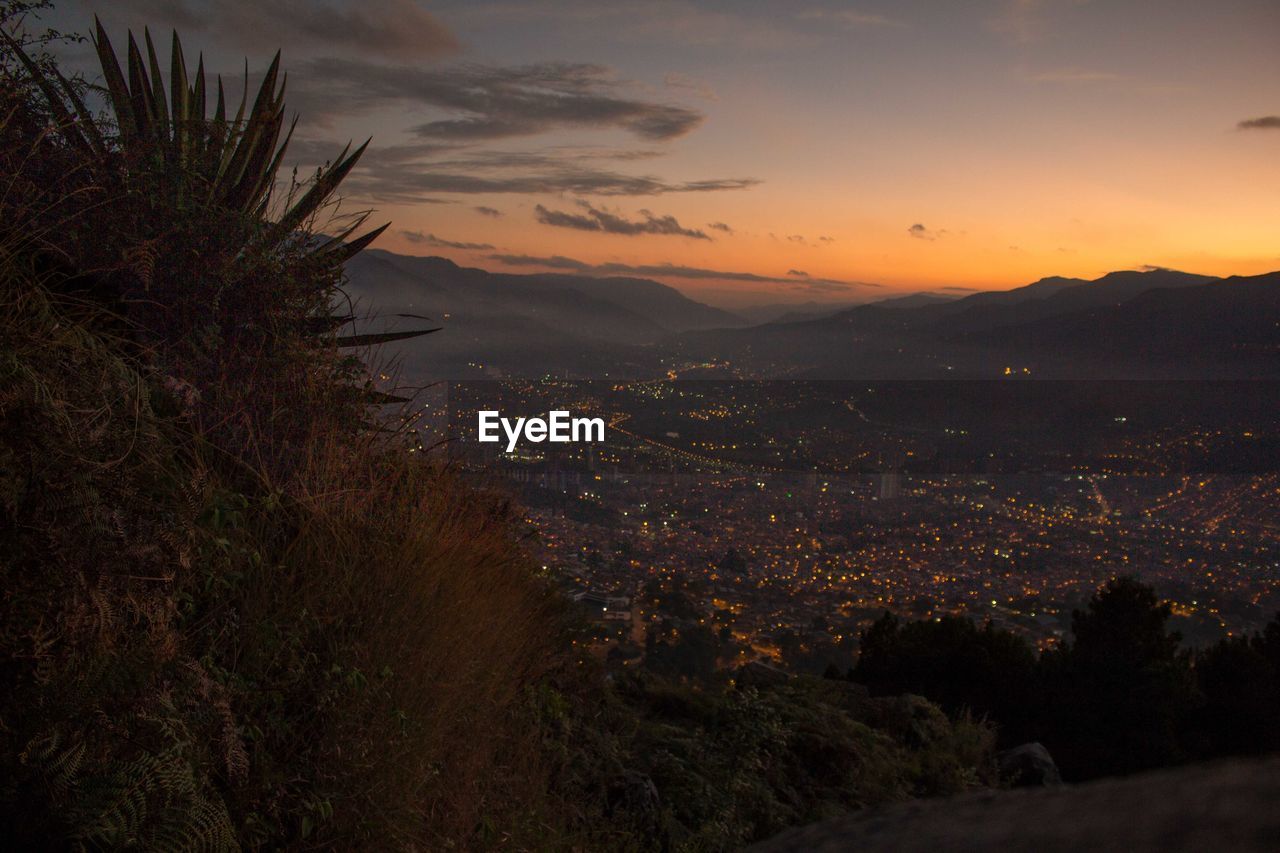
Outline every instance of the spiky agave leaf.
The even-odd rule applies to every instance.
[[[413,338],[440,331],[441,327],[431,329],[394,332],[359,334],[344,336],[340,336],[334,339],[338,347],[357,347],[374,346],[386,343]]]
[[[102,22],[95,17],[94,45],[104,79],[108,104],[118,127],[117,149],[107,144],[94,119],[69,82],[56,71],[42,70],[7,33],[0,33],[42,91],[70,144],[104,161],[117,150],[124,155],[121,170],[160,168],[155,174],[168,183],[167,196],[184,204],[201,202],[264,220],[264,227],[253,244],[272,248],[290,240],[332,197],[369,145],[369,139],[352,152],[349,144],[329,167],[320,170],[310,187],[273,222],[266,219],[270,198],[297,119],[284,131],[284,81],[280,74],[281,55],[277,51],[250,105],[247,61],[242,94],[234,119],[227,119],[227,103],[222,79],[218,76],[216,103],[212,118],[206,115],[206,75],[202,56],[193,77],[189,71],[177,31],[172,33],[169,90],[164,85],[159,57],[149,30],[143,29],[144,53],[133,33],[128,33],[126,59],[123,67]],[[379,237],[388,226],[384,225],[357,238],[352,235],[366,220],[360,216],[353,226],[311,249],[312,256],[330,270],[339,268]],[[427,330],[338,338],[341,346],[355,346],[404,339],[438,330]]]
[[[73,146],[92,157],[98,155],[102,149],[95,147],[93,138],[96,134],[96,126],[93,135],[87,136],[81,129],[87,110],[77,116],[69,109],[64,99],[68,93],[75,94],[69,82],[55,71],[59,86],[55,86],[43,69],[30,57],[16,40],[0,27],[0,39],[19,60],[45,97],[61,132]]]
[[[105,81],[111,108],[115,115],[122,143],[126,148],[137,139],[137,122],[133,112],[133,104],[125,77],[105,29],[99,20],[95,18],[96,34],[93,40]]]

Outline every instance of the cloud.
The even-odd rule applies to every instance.
[[[524,175],[493,175],[460,173],[450,170],[410,166],[382,169],[352,176],[343,185],[349,190],[383,202],[418,202],[434,193],[479,194],[551,194],[568,193],[603,196],[648,196],[690,192],[703,192],[742,189],[759,183],[751,179],[708,180],[682,183],[668,183],[657,177],[624,175],[613,171],[566,165],[549,172]]]
[[[968,293],[979,292],[979,288],[960,286],[945,286],[938,289],[940,290],[949,292]]]
[[[1280,130],[1280,116],[1270,115],[1240,121],[1237,125],[1237,130]]]
[[[723,222],[715,222],[711,223],[708,223],[706,227],[715,230],[731,235],[735,233],[734,228]]]
[[[412,203],[435,200],[438,194],[573,194],[583,196],[654,196],[675,193],[695,193],[746,189],[761,183],[753,178],[710,179],[673,183],[656,176],[625,174],[599,164],[594,157],[556,151],[519,152],[472,150],[431,143],[370,148],[342,186],[350,197],[383,203]],[[309,147],[330,158],[342,146],[314,144]],[[292,161],[314,166],[319,161],[304,157]]]
[[[420,231],[413,231],[403,230],[399,232],[411,243],[441,248],[478,251],[482,250],[489,251],[495,249],[493,245],[486,243],[456,242],[440,238],[433,234],[425,234]]]
[[[807,279],[811,277],[808,272],[796,269],[791,269],[786,272],[788,276]]]
[[[584,274],[605,275],[634,275],[650,277],[667,277],[691,280],[714,280],[796,285],[801,283],[813,289],[843,290],[861,287],[879,288],[883,285],[864,282],[823,279],[807,279],[803,282],[796,282],[793,277],[769,276],[746,272],[726,271],[670,264],[636,265],[617,263],[592,264],[564,256],[535,256],[523,255],[495,254],[489,256],[490,260],[509,266],[539,267],[571,271]]]
[[[906,230],[911,237],[928,241],[933,241],[950,233],[946,229],[936,231],[926,228],[926,226],[920,223],[915,223]]]
[[[154,32],[160,25],[207,31],[230,39],[238,46],[277,47],[284,32],[293,46],[302,43],[358,53],[366,50],[397,59],[436,58],[456,54],[461,46],[452,32],[414,0],[361,0],[357,2],[334,2],[330,0],[112,0],[110,14],[131,13],[139,20],[130,23],[149,24]]]
[[[903,22],[880,14],[866,13],[850,10],[811,9],[801,13],[798,17],[802,20],[817,21],[840,24],[850,28],[883,27],[900,27],[905,26]]]
[[[603,165],[601,161],[632,160],[637,152],[589,151],[573,148],[553,148],[537,151],[476,150],[456,143],[422,142],[369,148],[342,186],[348,198],[383,203],[443,203],[438,194],[573,194],[583,196],[650,196],[749,189],[761,183],[755,178],[720,178],[670,183],[658,176],[625,174]],[[342,150],[342,143],[317,140],[291,143],[286,163],[310,168],[330,160]]]
[[[452,114],[411,128],[422,139],[471,142],[529,136],[566,128],[620,129],[645,140],[668,141],[688,134],[704,120],[703,114],[689,108],[628,96],[634,85],[618,79],[609,67],[590,63],[548,62],[509,67],[474,64],[456,64],[443,67],[394,66],[341,57],[310,60],[303,69],[306,106],[317,114],[302,113],[305,119],[321,122],[389,106],[415,105],[439,109]]]
[[[412,143],[400,145],[371,145],[362,156],[357,168],[366,168],[382,165],[402,163],[437,157],[461,151],[458,145],[431,143]],[[320,138],[299,138],[290,140],[286,154],[287,162],[310,166],[317,166],[333,162],[342,151],[347,142]]]
[[[473,210],[482,215],[491,218],[500,218],[505,215],[502,211],[492,207],[480,205],[482,206],[474,206]]]
[[[784,240],[794,244],[809,247],[815,247],[827,245],[835,241],[830,236],[820,236],[811,240],[803,235],[796,234],[786,236]],[[770,237],[775,240],[780,239],[774,234],[770,233]]]
[[[581,230],[633,236],[642,234],[683,236],[695,239],[711,240],[704,231],[682,227],[674,215],[656,215],[647,210],[641,210],[642,221],[630,220],[606,210],[597,208],[584,200],[578,204],[586,212],[582,214],[550,210],[540,204],[535,207],[535,216],[538,222],[547,225]]]

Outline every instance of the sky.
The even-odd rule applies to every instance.
[[[87,34],[96,13],[121,51],[127,28],[149,25],[164,50],[175,26],[190,59],[203,50],[206,66],[239,87],[247,58],[252,82],[280,47],[288,77],[287,104],[300,120],[287,160],[307,174],[351,142],[373,141],[344,188],[346,210],[375,209],[372,221],[394,223],[377,246],[505,272],[563,271],[650,276],[714,304],[863,301],[923,290],[954,294],[1018,286],[1048,275],[1096,277],[1110,270],[1159,266],[1217,275],[1260,273],[1280,269],[1280,5],[1272,0],[911,0],[860,3],[664,0],[453,2],[406,0],[62,0],[44,22]],[[69,49],[66,62],[90,68],[89,47]]]

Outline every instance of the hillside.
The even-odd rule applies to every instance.
[[[892,850],[904,853],[930,853],[941,849],[971,853],[994,850],[1069,853],[1082,850],[1115,851],[1157,850],[1178,853],[1219,850],[1259,853],[1274,849],[1273,841],[1280,832],[1280,818],[1273,806],[1280,793],[1280,759],[1243,760],[1144,774],[1121,780],[1107,780],[1065,789],[968,794],[945,800],[894,805],[793,830],[748,848],[749,853],[787,853],[802,850],[812,853],[839,853],[850,850]]]
[[[768,324],[747,330],[720,330],[684,334],[675,347],[690,357],[726,357],[748,373],[816,378],[957,378],[998,376],[1009,365],[1043,378],[1078,378],[1275,377],[1275,323],[1280,320],[1280,278],[1276,274],[1223,280],[1163,270],[1113,273],[1091,282],[1050,279],[1004,293],[982,293],[946,303],[903,308],[867,304],[830,317],[805,322]]]
[[[355,302],[355,314],[375,316],[358,324],[359,330],[391,331],[411,325],[414,318],[395,318],[394,314],[426,314],[444,328],[429,342],[410,342],[395,348],[408,374],[415,378],[460,378],[478,375],[475,364],[487,364],[490,373],[536,376],[544,373],[599,376],[656,371],[655,354],[638,350],[675,332],[742,324],[735,316],[687,298],[674,289],[646,278],[602,278],[557,274],[506,274],[459,266],[445,258],[404,256],[371,249],[353,258],[347,267],[347,293]]]

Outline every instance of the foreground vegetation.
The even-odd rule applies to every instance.
[[[996,723],[1007,746],[1031,740],[1045,743],[1068,779],[1076,781],[1225,756],[1266,754],[1280,749],[1280,615],[1255,635],[1227,637],[1199,651],[1181,647],[1180,636],[1168,627],[1171,611],[1151,587],[1125,576],[1111,581],[1073,614],[1071,637],[1039,656],[1025,638],[957,616],[906,623],[888,613],[862,634],[857,665],[847,675],[878,694],[920,693],[953,713],[974,713]]]
[[[287,138],[276,63],[240,110],[172,45],[167,84],[152,39],[130,40],[122,63],[100,27],[95,37],[105,89],[63,78],[42,46],[18,26],[39,3],[0,0],[0,642],[0,825],[19,847],[91,849],[724,849],[835,810],[991,782],[991,731],[916,698],[873,699],[851,685],[805,679],[756,690],[724,680],[692,685],[643,676],[610,683],[579,648],[561,599],[519,547],[505,500],[467,487],[386,424],[388,402],[350,348],[378,341],[339,336],[342,263],[378,235],[338,216],[330,200],[360,149],[299,185],[277,176]]]

